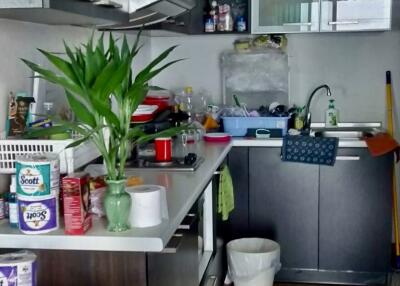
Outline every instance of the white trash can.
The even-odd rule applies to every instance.
[[[281,268],[280,257],[280,248],[279,244],[271,240],[259,238],[243,238],[231,241],[227,244],[228,270],[229,278],[233,281],[235,286],[273,286],[274,276]]]

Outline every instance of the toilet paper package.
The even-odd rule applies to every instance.
[[[23,233],[30,234],[38,234],[47,233],[52,231],[58,229],[59,225],[58,208],[58,196],[54,195],[49,195],[51,196],[43,197],[39,200],[36,198],[24,198],[18,197],[18,206],[19,224],[19,228]]]
[[[11,253],[0,255],[0,286],[36,286],[36,256],[34,253],[27,251],[18,251],[20,252]]]

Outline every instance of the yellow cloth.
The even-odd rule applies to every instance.
[[[218,213],[222,214],[222,220],[224,221],[228,220],[230,212],[234,209],[234,196],[233,185],[231,175],[228,167],[225,165],[222,169],[220,177],[219,187],[218,200]]]

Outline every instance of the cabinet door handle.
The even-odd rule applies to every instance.
[[[186,216],[183,220],[181,224],[179,225],[178,229],[190,230],[193,225],[197,220],[197,218],[196,214],[191,214],[191,213],[187,215]]]
[[[177,252],[182,242],[183,238],[183,234],[179,233],[175,233],[170,240],[166,246],[162,251],[161,253],[172,254]]]
[[[338,161],[359,161],[361,159],[360,156],[337,156],[336,159]]]
[[[314,24],[311,22],[301,22],[297,23],[283,23],[283,26],[311,26]]]
[[[357,20],[349,20],[345,21],[330,21],[329,20],[328,25],[344,25],[359,24],[359,21]]]
[[[205,285],[206,286],[216,286],[218,281],[218,277],[213,275],[211,277],[210,275],[207,279],[207,281]]]

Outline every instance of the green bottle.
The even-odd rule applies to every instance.
[[[334,99],[330,99],[329,102],[329,106],[327,110],[326,109],[325,123],[325,127],[337,127],[338,125],[339,112],[335,107],[335,101]]]

